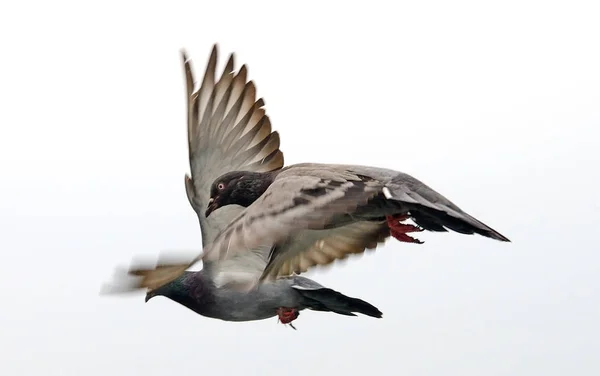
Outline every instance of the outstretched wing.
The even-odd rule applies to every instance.
[[[271,130],[271,125],[263,107],[264,101],[256,98],[256,89],[253,82],[247,80],[247,69],[243,64],[238,72],[234,73],[234,55],[231,54],[220,78],[215,79],[218,51],[215,45],[209,58],[201,85],[197,90],[191,64],[185,52],[182,52],[187,91],[188,145],[191,176],[186,175],[185,182],[188,198],[199,219],[204,245],[210,243],[243,208],[233,205],[216,210],[208,219],[204,216],[210,193],[210,187],[216,178],[227,172],[237,170],[264,172],[282,168],[284,161],[283,154],[279,149],[280,142],[278,133]]]
[[[464,211],[451,201],[419,180],[405,173],[398,173],[386,186],[386,198],[400,203],[409,210],[412,220],[427,231],[444,232],[448,229],[463,234],[478,234],[482,236],[505,242],[511,242],[508,238],[484,223]]]

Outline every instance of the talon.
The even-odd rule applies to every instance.
[[[289,324],[295,331],[296,329],[291,322],[295,320],[299,316],[299,312],[298,310],[294,308],[289,308],[281,307],[277,309],[278,318],[278,322],[280,322],[283,324]]]
[[[409,218],[409,216],[405,215],[401,215],[397,216],[386,216],[388,226],[390,230],[391,235],[396,239],[402,242],[414,243],[419,244],[425,243],[406,234],[412,232],[420,232],[424,230],[424,229],[414,225],[401,223],[399,222]]]
[[[423,231],[423,228],[409,224],[396,223],[392,228],[392,229],[402,233],[416,232],[420,232]]]
[[[418,239],[412,237],[406,234],[406,233],[394,231],[392,228],[391,234],[393,237],[399,241],[404,242],[420,244],[423,244],[424,242]]]

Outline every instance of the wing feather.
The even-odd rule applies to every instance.
[[[387,186],[391,194],[390,199],[395,201],[404,203],[409,210],[412,218],[417,224],[430,231],[444,232],[450,229],[456,232],[464,234],[478,234],[501,241],[510,242],[510,240],[497,231],[464,211],[451,201],[422,182],[407,174],[401,173],[397,173],[397,175]]]
[[[283,154],[279,148],[279,134],[271,130],[271,124],[264,108],[264,100],[256,97],[256,87],[252,81],[247,81],[247,69],[244,65],[235,73],[235,57],[231,54],[220,77],[216,79],[218,49],[215,43],[209,57],[201,84],[197,88],[191,63],[186,52],[181,50],[186,88],[188,148],[190,168],[190,174],[185,176],[185,188],[188,199],[199,219],[203,245],[209,244],[243,210],[240,206],[232,205],[215,212],[208,219],[203,215],[209,199],[210,186],[217,177],[234,170],[258,171],[263,172],[281,169],[284,164]],[[248,280],[256,280],[264,268],[271,247],[257,247],[249,251],[216,263],[205,262],[203,266],[214,275],[218,283],[244,283]],[[202,258],[200,254],[193,259],[183,257],[160,262],[152,268],[138,262],[131,265],[127,274],[143,278],[120,289],[129,291],[142,288],[154,289],[177,278],[190,266]]]
[[[214,213],[208,219],[203,215],[209,200],[210,185],[217,177],[227,172],[235,170],[258,171],[270,171],[282,168],[284,161],[283,154],[279,149],[280,144],[279,135],[271,129],[271,124],[263,107],[265,102],[260,98],[256,100],[256,86],[247,80],[247,68],[243,64],[238,72],[234,73],[234,55],[231,54],[219,79],[215,80],[217,64],[218,52],[216,44],[212,49],[200,87],[196,89],[192,66],[186,53],[182,51],[183,64],[186,77],[186,85],[188,112],[188,143],[191,175],[186,176],[186,190],[190,203],[196,212],[199,219],[202,234],[203,244],[210,243],[241,210],[241,207],[233,207]]]
[[[363,221],[328,230],[312,231],[305,231],[278,247],[272,252],[267,266],[261,276],[261,281],[274,279],[281,276],[286,276],[293,273],[300,274],[316,266],[331,266],[335,261],[347,259],[351,255],[363,253],[365,250],[374,249],[380,244],[385,242],[390,237],[390,230],[385,221],[377,222],[370,222]]]

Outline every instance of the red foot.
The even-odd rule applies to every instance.
[[[409,224],[400,223],[400,221],[404,221],[410,217],[406,215],[399,215],[397,216],[386,216],[388,226],[391,231],[391,235],[396,239],[402,242],[422,244],[423,242],[408,235],[406,233],[415,232],[420,232],[424,230],[420,227]]]
[[[289,324],[293,329],[297,329],[290,323],[293,321],[299,316],[299,312],[298,310],[294,308],[289,308],[282,307],[278,308],[277,313],[279,318],[279,322],[283,324]]]

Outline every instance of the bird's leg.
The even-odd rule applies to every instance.
[[[409,224],[404,224],[399,222],[406,220],[410,217],[407,215],[398,215],[394,216],[386,216],[388,226],[390,230],[391,235],[396,239],[402,242],[422,244],[423,242],[408,235],[406,233],[415,232],[420,232],[424,230],[420,227]]]
[[[299,315],[299,311],[297,309],[293,308],[280,307],[277,311],[278,317],[278,321],[282,323],[283,324],[289,324],[295,331],[296,329],[291,322],[295,320]]]

